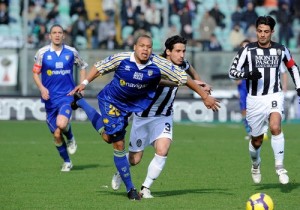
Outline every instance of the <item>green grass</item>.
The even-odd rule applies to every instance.
[[[274,168],[274,159],[269,140],[264,142],[262,150],[262,183],[258,185],[253,184],[250,173],[250,159],[248,153],[248,143],[243,138],[245,133],[241,124],[175,124],[174,131],[174,142],[171,148],[166,166],[160,177],[156,180],[151,189],[154,199],[144,199],[140,202],[132,202],[127,199],[124,185],[116,192],[111,189],[110,184],[112,176],[115,171],[112,155],[112,147],[101,140],[89,123],[79,123],[73,122],[73,131],[76,137],[78,145],[78,152],[71,157],[75,168],[69,173],[61,173],[60,169],[62,162],[53,144],[52,137],[45,123],[34,121],[0,121],[0,209],[166,209],[234,210],[245,210],[245,204],[249,196],[258,192],[264,192],[270,195],[274,201],[276,210],[300,210],[300,167],[299,124],[283,124],[286,140],[286,151],[285,164],[290,176],[290,183],[286,185],[279,184]],[[149,162],[152,158],[154,153],[152,148],[147,148],[142,162],[137,166],[131,168],[132,177],[135,184],[138,189],[144,180]]]

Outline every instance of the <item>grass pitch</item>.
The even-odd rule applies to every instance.
[[[260,192],[266,193],[272,197],[276,210],[300,210],[300,163],[299,124],[283,124],[286,141],[285,150],[285,165],[290,177],[290,183],[286,185],[279,184],[277,175],[275,174],[273,154],[269,140],[265,141],[261,152],[262,162],[261,170],[262,174],[262,183],[257,185],[253,184],[250,173],[251,162],[248,153],[248,142],[244,140],[244,130],[241,124],[174,124],[174,139],[165,168],[151,188],[154,199],[143,199],[139,201],[129,201],[126,195],[124,184],[119,191],[112,191],[110,184],[112,176],[115,171],[112,147],[101,140],[89,122],[80,123],[72,122],[73,129],[78,145],[77,153],[71,157],[74,165],[73,171],[66,173],[60,172],[62,162],[53,144],[52,136],[49,132],[45,122],[33,121],[0,121],[0,209],[142,209],[189,209],[212,210],[241,210],[245,209],[247,199],[253,194]],[[135,187],[139,189],[145,177],[148,165],[154,154],[153,148],[148,147],[145,152],[144,157],[140,165],[131,168],[132,177]]]

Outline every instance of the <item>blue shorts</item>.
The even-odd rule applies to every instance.
[[[46,117],[47,124],[52,134],[57,128],[57,123],[56,125],[57,116],[59,115],[63,115],[70,119],[72,114],[72,111],[70,103],[65,103],[60,106],[52,109],[48,109],[46,110],[47,118]]]
[[[101,113],[104,126],[105,133],[110,136],[110,141],[115,142],[122,140],[125,138],[126,130],[127,125],[128,127],[128,119],[131,114],[127,112],[119,110],[115,106],[110,103],[103,100],[98,100],[99,107],[100,113]]]

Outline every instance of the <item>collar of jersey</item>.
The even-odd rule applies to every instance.
[[[51,42],[50,47],[50,52],[54,52],[53,51],[57,52],[61,52],[63,50],[64,46],[63,44],[62,47],[60,51],[55,51]]]
[[[138,64],[135,59],[134,54],[134,52],[132,52],[130,56],[130,61],[136,63],[137,67],[138,65],[139,70],[141,70],[145,68],[147,66],[151,64],[152,64],[152,60],[151,62],[150,58],[146,64]]]

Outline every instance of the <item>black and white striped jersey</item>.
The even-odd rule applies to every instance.
[[[240,49],[237,54],[234,58],[231,66],[229,72],[229,77],[233,79],[245,79],[245,75],[249,72],[258,70],[262,74],[262,78],[257,81],[249,80],[247,78],[247,84],[248,94],[255,96],[265,95],[275,93],[283,90],[282,89],[280,79],[280,74],[285,71],[284,66],[285,65],[290,74],[295,85],[296,89],[300,88],[300,78],[299,71],[298,67],[292,57],[291,53],[285,46],[275,42],[271,42],[271,47],[267,48],[260,48],[257,42],[253,42]]]
[[[151,117],[163,115],[164,116],[169,116],[174,113],[173,112],[173,103],[175,99],[178,88],[179,87],[176,87],[158,86],[153,100],[149,107],[145,110],[142,112],[134,113],[137,115],[141,117]],[[184,60],[183,64],[179,66],[183,69],[181,70],[187,71],[190,67],[190,65],[187,60]]]

